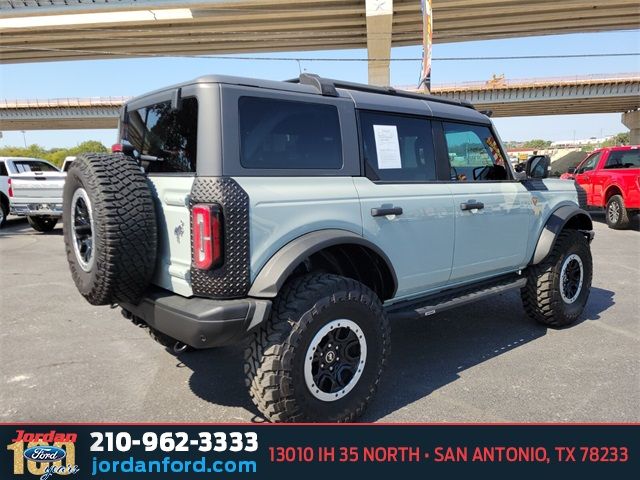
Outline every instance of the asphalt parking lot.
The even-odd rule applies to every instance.
[[[392,355],[378,394],[362,420],[388,422],[560,422],[640,422],[640,229],[636,217],[633,231],[608,230],[601,215],[595,215],[596,237],[593,244],[594,274],[592,294],[580,322],[569,329],[550,330],[526,318],[517,293],[512,292],[424,320],[397,321],[392,324]],[[66,265],[61,225],[48,235],[34,232],[23,219],[10,218],[0,235],[0,421],[68,422],[75,421],[100,422],[155,421],[210,422],[263,421],[245,390],[242,372],[242,345],[174,356],[149,338],[146,332],[122,317],[117,309],[90,306],[76,291]]]

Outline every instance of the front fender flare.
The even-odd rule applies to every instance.
[[[593,236],[593,225],[590,215],[584,210],[576,206],[566,205],[558,208],[550,215],[540,235],[530,264],[534,265],[539,263],[546,258],[551,251],[559,234],[569,222],[575,223],[578,230],[588,232],[590,240]]]
[[[276,296],[284,283],[297,266],[307,257],[325,248],[340,244],[353,244],[366,247],[377,253],[385,262],[393,278],[393,295],[397,289],[398,283],[396,273],[388,256],[377,246],[359,235],[345,230],[333,229],[326,229],[308,233],[293,240],[284,246],[267,261],[258,274],[249,291],[249,296],[261,298],[271,298]]]

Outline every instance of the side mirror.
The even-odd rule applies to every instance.
[[[568,174],[575,174],[576,172],[576,168],[572,167],[570,168],[568,168],[567,171]]]
[[[550,164],[550,160],[549,156],[545,155],[538,155],[530,157],[527,161],[525,170],[528,178],[534,178],[543,179],[548,177]]]

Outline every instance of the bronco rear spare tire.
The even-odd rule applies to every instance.
[[[63,198],[63,226],[67,257],[73,279],[80,293],[93,305],[103,305],[121,302],[138,303],[144,291],[150,282],[155,266],[157,243],[157,229],[155,209],[151,190],[144,174],[136,160],[121,154],[81,154],[73,163],[67,174]]]

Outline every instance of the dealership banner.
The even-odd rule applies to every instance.
[[[393,476],[397,478],[424,478],[428,475],[471,474],[494,475],[524,473],[547,475],[555,472],[569,475],[585,473],[619,479],[639,470],[638,453],[640,433],[638,425],[528,424],[517,425],[483,424],[351,424],[347,425],[215,424],[2,424],[0,434],[4,444],[0,465],[0,479],[11,478],[53,480],[60,476],[68,479],[174,478],[179,479],[232,478],[281,478],[285,475],[303,475],[304,480],[334,478],[358,478],[351,475]]]

